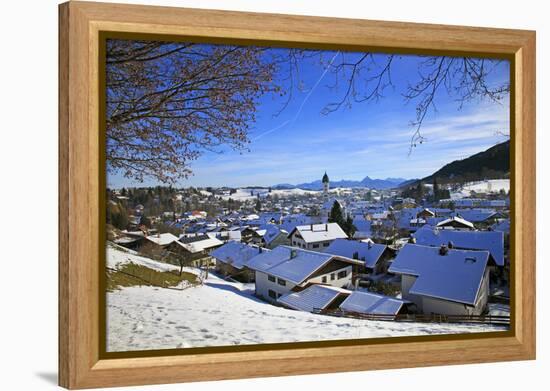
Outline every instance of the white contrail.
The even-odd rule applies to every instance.
[[[260,134],[252,140],[255,141],[266,135],[267,135],[277,130],[282,128],[288,124],[293,124],[297,119],[301,113],[305,105],[312,94],[316,88],[325,76],[333,62],[340,53],[341,52],[337,51],[330,61],[328,65],[310,90],[305,97],[297,111],[292,119],[284,122],[278,126],[272,129],[266,131]]]

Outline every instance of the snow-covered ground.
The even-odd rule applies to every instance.
[[[259,193],[261,197],[265,197],[269,194],[276,195],[283,198],[291,196],[302,195],[316,195],[320,193],[318,191],[306,190],[296,188],[290,189],[273,189],[270,194],[268,188],[259,188],[257,189],[237,189],[236,192],[230,195],[225,195],[220,198],[227,200],[230,198],[234,200],[242,201],[251,200],[257,199]]]
[[[107,347],[108,351],[122,351],[253,344],[367,338],[397,336],[478,332],[504,330],[495,326],[456,324],[405,323],[372,321],[325,316],[285,309],[268,304],[254,297],[254,285],[228,282],[211,274],[204,284],[181,291],[146,286],[125,288],[107,294]],[[108,250],[108,264],[114,265],[124,262],[135,262],[161,270],[166,267],[171,267],[111,246]]]
[[[451,194],[451,199],[457,199],[467,197],[471,195],[471,191],[479,192],[484,193],[497,193],[503,190],[506,192],[508,192],[510,188],[510,179],[495,179],[493,180],[489,180],[470,183],[465,185],[458,191]]]

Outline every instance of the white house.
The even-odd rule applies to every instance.
[[[449,249],[445,245],[439,248],[412,244],[406,244],[399,252],[388,270],[393,273],[400,274],[402,278],[401,285],[402,299],[415,303],[419,311],[428,314],[465,315],[479,315],[485,311],[489,292],[489,270],[487,266],[491,256],[488,251],[476,251]]]
[[[349,237],[346,234],[337,223],[328,223],[324,224],[314,224],[297,226],[292,230],[288,236],[290,240],[290,245],[293,246],[305,249],[316,250],[321,250],[329,246],[331,242],[337,239],[345,239]]]
[[[325,284],[338,287],[344,287],[351,286],[352,265],[343,258],[337,256],[285,246],[279,246],[270,251],[265,251],[249,260],[246,266],[255,271],[256,295],[268,301],[275,303],[282,296],[292,291],[299,291],[311,284]]]

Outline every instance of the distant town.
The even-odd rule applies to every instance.
[[[136,295],[121,302],[123,287],[155,288],[144,297],[159,303],[159,308],[168,308],[166,316],[176,318],[163,322],[157,312],[151,312],[150,331],[180,326],[196,332],[155,342],[153,346],[174,347],[252,343],[286,342],[314,339],[334,339],[383,335],[388,322],[400,325],[390,335],[411,335],[504,330],[509,325],[509,279],[510,181],[506,177],[468,181],[468,177],[451,176],[369,187],[356,183],[351,187],[333,187],[329,171],[319,173],[319,179],[306,189],[293,186],[230,188],[179,188],[163,186],[109,189],[107,211],[109,303],[113,323],[117,322],[117,311],[129,311],[128,306],[136,305]],[[291,315],[301,313],[328,321],[327,331],[341,323],[354,330],[351,334],[334,332],[329,335],[289,334],[289,328],[297,327],[307,320]],[[257,322],[270,333],[250,338],[258,329],[242,337],[232,335],[223,340],[223,327],[214,327],[215,323],[233,316]],[[112,350],[131,347],[131,335],[118,335],[112,330],[109,344]],[[207,314],[192,324],[174,312],[198,307]],[[260,319],[269,315],[284,319],[286,325],[277,332]],[[179,289],[187,294],[166,299],[158,292],[170,287],[169,296]],[[135,349],[150,348],[152,342],[142,335]],[[149,323],[145,317],[132,328],[138,333]],[[215,315],[216,311],[227,311],[225,315]],[[135,313],[144,316],[141,306]]]

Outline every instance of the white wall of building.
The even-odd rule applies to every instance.
[[[255,281],[256,287],[255,289],[256,295],[262,298],[267,301],[272,302],[276,302],[275,298],[270,297],[269,292],[270,290],[274,292],[279,296],[285,295],[291,291],[296,285],[285,279],[285,285],[282,285],[277,282],[282,279],[280,279],[274,276],[275,280],[274,282],[269,280],[269,274],[263,272],[255,271]]]
[[[401,279],[402,299],[411,301],[416,304],[419,311],[425,314],[466,315],[481,315],[485,309],[487,303],[489,292],[489,270],[487,267],[476,300],[476,306],[470,306],[447,300],[440,299],[419,295],[409,293],[411,287],[416,280],[416,276],[402,275]]]
[[[291,239],[290,244],[292,246],[306,249],[316,251],[321,251],[329,246],[332,240],[328,240],[316,242],[307,242],[302,238],[295,233],[291,235]]]
[[[283,280],[285,285],[280,284],[281,279],[263,272],[257,271],[255,273],[255,291],[256,295],[269,302],[276,303],[277,299],[269,295],[270,290],[276,294],[277,298],[288,293],[297,286],[296,285],[287,280]],[[326,284],[337,287],[345,287],[351,285],[352,270],[352,266],[350,265],[325,274],[319,275],[306,281],[300,285],[304,286],[310,283]],[[274,277],[275,281],[270,281],[269,276]],[[345,273],[345,276],[338,276],[339,273]]]
[[[352,266],[350,265],[332,272],[320,275],[313,278],[307,281],[313,283],[326,284],[337,287],[343,287],[351,285],[352,270]],[[345,272],[347,276],[338,278],[338,274],[341,272]]]

